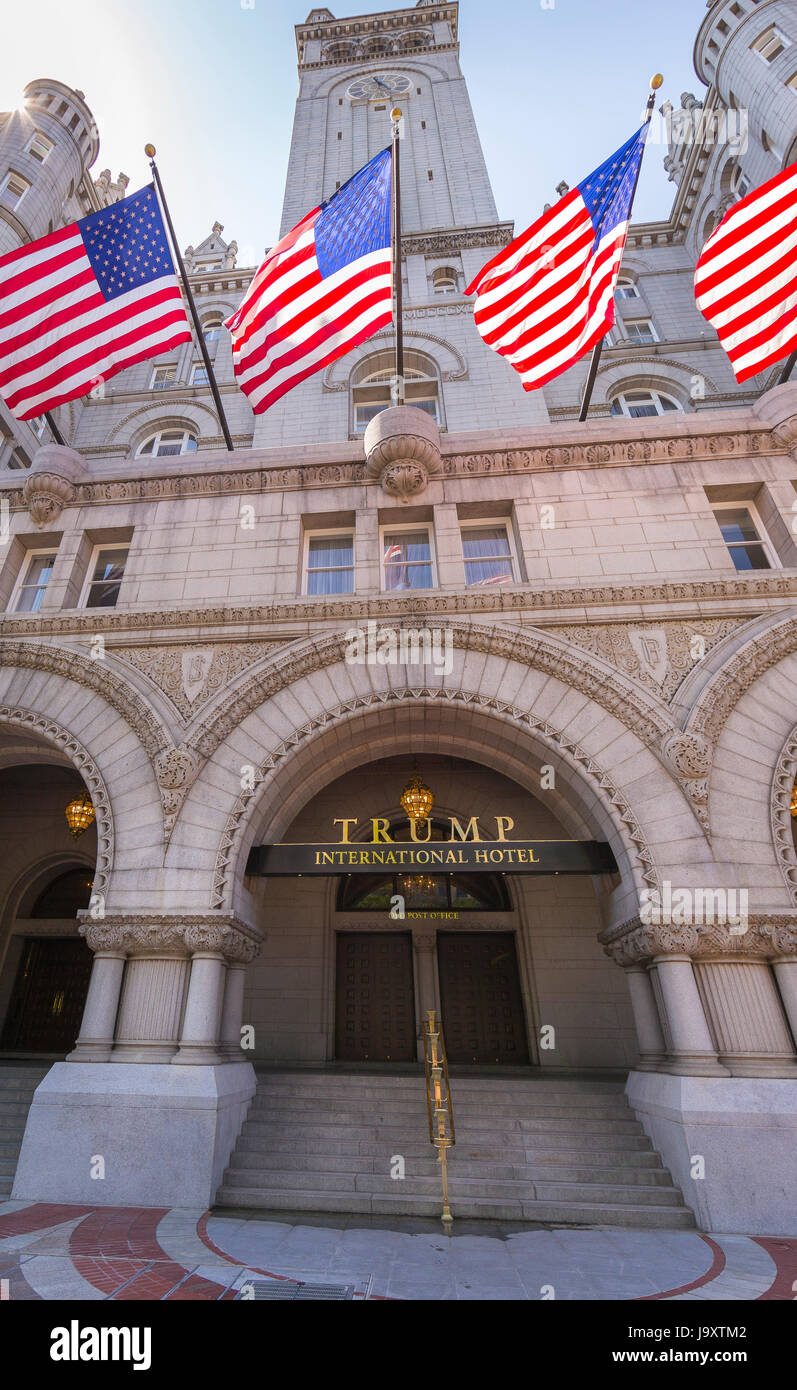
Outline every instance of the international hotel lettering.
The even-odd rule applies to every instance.
[[[599,873],[615,871],[616,865],[608,844],[596,841],[556,840],[509,840],[516,823],[510,816],[494,816],[495,838],[485,833],[477,815],[464,822],[456,817],[448,817],[448,835],[432,840],[432,820],[408,819],[409,840],[386,818],[374,818],[362,823],[355,817],[336,817],[332,823],[339,840],[331,843],[264,845],[251,849],[246,873],[257,876],[285,876],[311,874],[368,873],[378,869],[405,871],[423,869],[441,872],[566,873]],[[358,838],[366,828],[371,831],[368,838]]]

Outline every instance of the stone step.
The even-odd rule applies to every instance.
[[[449,1161],[449,1172],[456,1177],[487,1178],[500,1181],[597,1183],[668,1187],[673,1184],[670,1175],[662,1166],[634,1168],[618,1165],[519,1163],[466,1159],[454,1151]],[[299,1154],[283,1151],[249,1151],[238,1147],[231,1158],[229,1167],[237,1172],[257,1170],[265,1172],[285,1170],[288,1163],[291,1171],[307,1173],[358,1173],[389,1174],[393,1157],[385,1154],[379,1156],[314,1154]],[[439,1164],[436,1157],[427,1155],[411,1158],[405,1155],[406,1177],[439,1177]]]
[[[385,1092],[411,1091],[425,1085],[423,1068],[411,1074],[398,1074],[382,1072],[336,1072],[311,1070],[291,1072],[257,1070],[258,1087],[270,1086],[294,1089],[317,1089],[326,1094],[329,1090],[358,1089],[364,1087]],[[479,1076],[459,1075],[455,1069],[450,1069],[451,1084],[464,1091],[486,1091],[490,1094],[536,1093],[554,1088],[565,1090],[570,1094],[624,1094],[625,1081],[596,1081],[550,1073],[545,1076],[530,1076],[504,1071],[498,1076]]]
[[[529,1163],[554,1164],[562,1163],[613,1166],[621,1163],[627,1167],[658,1167],[661,1160],[652,1149],[627,1147],[599,1148],[586,1140],[580,1147],[559,1145],[548,1148],[500,1147],[472,1147],[461,1141],[455,1145],[454,1156],[470,1161],[511,1163],[522,1166]],[[389,1161],[395,1151],[394,1146],[379,1141],[361,1140],[356,1137],[334,1140],[323,1140],[300,1138],[276,1128],[272,1131],[266,1126],[258,1126],[254,1132],[244,1131],[238,1140],[237,1151],[279,1155],[290,1153],[292,1157],[312,1156],[375,1158],[383,1162]],[[431,1151],[430,1141],[402,1143],[401,1153],[406,1160],[427,1158]],[[639,1139],[633,1136],[629,1143],[639,1144]]]
[[[268,1121],[246,1121],[243,1125],[242,1138],[258,1144],[294,1149],[298,1152],[342,1152],[383,1153],[388,1147],[393,1153],[400,1144],[400,1152],[406,1155],[425,1152],[429,1146],[428,1132],[425,1128],[410,1135],[404,1130],[391,1132],[322,1125],[317,1126],[289,1127]],[[617,1153],[637,1154],[650,1152],[650,1141],[645,1134],[602,1134],[585,1136],[577,1133],[527,1136],[520,1132],[514,1135],[514,1143],[500,1142],[492,1131],[468,1136],[457,1129],[457,1150],[501,1159],[508,1152],[530,1154],[561,1152],[568,1153],[603,1153],[612,1162]]]
[[[20,1117],[24,1123],[32,1101],[32,1096],[9,1101],[0,1098],[0,1128],[4,1127],[7,1122],[12,1122]]]
[[[572,1106],[554,1097],[546,1097],[545,1101],[530,1104],[496,1105],[490,1104],[490,1114],[497,1126],[521,1117],[588,1119],[592,1118],[633,1119],[633,1114],[624,1097],[608,1097],[602,1102],[595,1100],[591,1105],[583,1104]],[[350,1099],[339,1111],[343,1116],[366,1115],[387,1111],[400,1115],[423,1115],[427,1113],[426,1098],[424,1093],[418,1096],[397,1100],[380,1096],[371,1099],[359,1097],[356,1103]],[[307,1112],[317,1113],[319,1104],[341,1103],[342,1097],[320,1097],[308,1096],[284,1098],[278,1094],[263,1095],[258,1091],[252,1102],[250,1113],[264,1111],[277,1115],[301,1115]],[[484,1112],[484,1101],[473,1098],[461,1100],[451,1091],[455,1119],[480,1118]]]
[[[489,1096],[491,1106],[515,1110],[533,1105],[567,1105],[576,1108],[591,1108],[604,1105],[612,1109],[618,1106],[627,1108],[627,1099],[622,1092],[599,1093],[583,1091],[570,1091],[553,1083],[540,1086],[533,1091],[503,1085],[492,1094],[481,1089],[471,1088],[451,1079],[451,1089],[454,1103],[474,1106],[484,1104],[485,1095]],[[346,1103],[380,1100],[391,1103],[425,1101],[425,1083],[421,1077],[405,1088],[383,1087],[372,1082],[354,1087],[343,1087],[335,1080],[325,1087],[320,1081],[314,1085],[297,1088],[275,1083],[258,1083],[256,1098],[265,1100],[271,1098],[299,1103],[328,1102],[339,1099]]]
[[[15,1158],[19,1155],[23,1134],[23,1132],[20,1128],[18,1135],[10,1135],[4,1127],[0,1129],[0,1159]]]
[[[474,1198],[459,1198],[454,1207],[454,1219],[483,1219],[586,1226],[600,1225],[642,1229],[694,1229],[692,1212],[683,1207],[623,1206],[595,1203],[556,1203],[532,1201],[498,1201]],[[393,1198],[365,1193],[331,1193],[307,1190],[264,1191],[258,1188],[230,1187],[223,1185],[218,1192],[217,1203],[222,1206],[286,1212],[304,1212],[317,1211],[399,1216],[407,1215],[439,1218],[441,1210],[440,1198],[399,1195]]]
[[[427,1115],[426,1106],[412,1113],[395,1111],[391,1105],[376,1109],[341,1110],[336,1107],[325,1108],[313,1107],[303,1110],[284,1110],[278,1107],[265,1109],[252,1104],[247,1115],[247,1124],[268,1123],[288,1126],[300,1133],[308,1127],[329,1132],[329,1137],[335,1137],[333,1131],[349,1128],[366,1129],[389,1127],[396,1135],[408,1138],[415,1132],[426,1129]],[[560,1116],[528,1116],[509,1118],[491,1128],[492,1138],[549,1131],[562,1133],[573,1132],[583,1134],[642,1134],[642,1127],[630,1111],[618,1118],[597,1115],[580,1116],[576,1119]],[[463,1134],[485,1133],[484,1124],[491,1116],[482,1108],[480,1115],[454,1115],[456,1131]]]

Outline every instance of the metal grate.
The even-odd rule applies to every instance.
[[[311,1300],[334,1301],[354,1300],[356,1285],[330,1285],[284,1281],[247,1280],[247,1284],[254,1290],[254,1300]],[[239,1289],[235,1299],[242,1299],[244,1293]]]

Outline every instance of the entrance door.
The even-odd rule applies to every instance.
[[[415,1022],[411,935],[396,933],[339,933],[337,937],[336,1010],[336,1057],[338,1061],[414,1061],[416,1057]]]
[[[529,1059],[514,933],[463,933],[438,933],[438,957],[443,1031],[448,1060],[452,1063],[478,1063],[527,1064]]]
[[[81,937],[26,938],[3,1033],[2,1046],[6,1050],[65,1053],[73,1047],[79,1031],[92,968],[93,954]]]

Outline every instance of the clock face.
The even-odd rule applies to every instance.
[[[411,89],[412,80],[404,74],[393,72],[380,72],[365,75],[352,82],[348,88],[347,93],[352,100],[376,100],[380,98],[393,98],[406,94]]]

